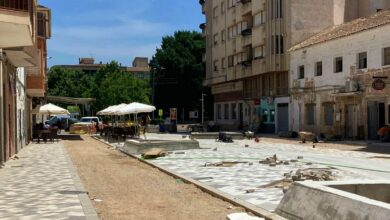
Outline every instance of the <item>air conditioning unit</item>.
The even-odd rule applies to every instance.
[[[359,91],[359,82],[355,79],[350,79],[352,80],[347,80],[346,83],[345,88],[346,92],[355,92]]]

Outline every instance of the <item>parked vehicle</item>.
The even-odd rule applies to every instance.
[[[51,126],[56,126],[60,129],[62,129],[66,131],[68,131],[71,125],[78,122],[78,120],[74,118],[70,118],[69,116],[65,115],[57,115],[59,116],[54,116],[49,119],[49,120],[44,123],[47,124]]]
[[[98,117],[84,117],[80,119],[80,122],[83,123],[92,123],[96,126],[97,130],[98,131],[99,131],[103,129],[103,125],[102,120]]]

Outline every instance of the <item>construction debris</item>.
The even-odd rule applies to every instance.
[[[165,150],[161,148],[153,148],[147,151],[143,154],[142,155],[144,159],[154,159],[159,157],[163,157],[167,154]]]
[[[285,160],[279,160],[276,154],[271,157],[266,158],[265,160],[262,160],[258,163],[263,164],[268,164],[269,166],[274,167],[278,165],[289,165],[291,161],[292,162],[298,162],[298,160],[293,160],[289,161]]]
[[[257,187],[260,188],[279,188],[283,189],[283,192],[286,192],[289,187],[293,182],[310,180],[315,181],[334,181],[335,179],[335,175],[331,170],[330,168],[307,168],[309,169],[297,170],[294,174],[293,171],[284,174],[284,179],[279,180]],[[253,190],[246,190],[247,193],[251,193],[255,191]]]
[[[260,218],[255,216],[252,216],[247,213],[235,213],[227,215],[227,219],[230,220],[265,220],[264,218]]]
[[[232,162],[222,161],[224,162],[210,163],[205,163],[204,167],[232,167],[238,164],[248,163],[246,162]]]
[[[175,155],[184,155],[186,153],[184,152],[175,152]]]

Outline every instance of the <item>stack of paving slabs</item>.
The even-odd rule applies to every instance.
[[[298,170],[294,173],[292,172],[288,173],[284,173],[285,179],[275,181],[265,185],[260,186],[257,188],[279,188],[283,189],[283,192],[286,192],[292,183],[298,181],[304,181],[308,180],[317,181],[332,181],[336,179],[334,174],[331,170],[330,168],[310,168],[302,170]],[[251,193],[255,191],[253,190],[247,190],[247,193]]]
[[[163,157],[167,155],[167,153],[164,149],[160,148],[153,148],[147,151],[141,156],[145,159],[155,159],[159,157]]]

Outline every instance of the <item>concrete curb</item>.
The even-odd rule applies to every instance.
[[[185,182],[194,185],[203,191],[213,196],[243,208],[247,211],[252,213],[260,217],[262,217],[268,220],[286,220],[286,219],[276,214],[264,209],[258,207],[254,205],[243,200],[225,193],[219,190],[213,188],[201,182],[188,177],[184,176],[164,167],[160,166],[146,160],[143,160],[138,157],[137,156],[124,151],[120,148],[119,151],[152,167],[156,168],[165,173],[175,178],[181,179]],[[111,145],[95,137],[91,137],[111,147],[115,147],[115,145]]]
[[[82,193],[78,194],[79,199],[81,203],[85,216],[87,220],[99,220],[98,214],[96,212],[95,208],[94,208],[90,199],[85,188],[82,183],[80,178],[77,172],[77,170],[69,156],[64,146],[62,145],[65,152],[64,154],[67,161],[69,165],[69,167],[75,187],[75,190],[81,192],[85,192],[87,193]]]

